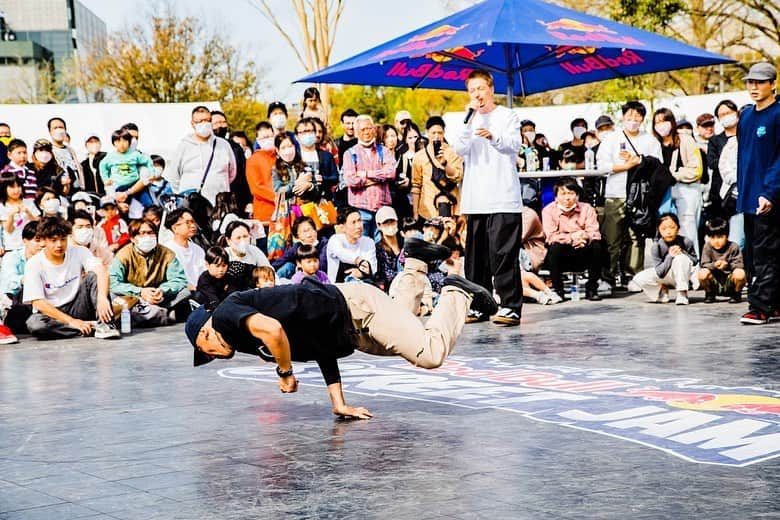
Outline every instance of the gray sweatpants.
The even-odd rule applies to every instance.
[[[79,289],[74,299],[70,302],[58,307],[58,309],[74,318],[85,321],[97,321],[97,277],[93,272],[88,272],[80,282]],[[69,326],[44,314],[35,312],[27,319],[26,323],[30,334],[39,339],[48,339],[69,338],[81,335],[80,331]]]

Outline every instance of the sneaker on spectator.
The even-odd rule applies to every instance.
[[[728,302],[729,303],[733,304],[737,304],[742,302],[742,296],[740,292],[734,292],[734,293],[730,295]],[[770,322],[771,320],[771,315],[770,317]]]
[[[687,305],[689,304],[689,300],[687,295],[687,291],[678,291],[676,296],[675,305]]]
[[[705,297],[703,301],[707,304],[715,303],[716,301],[716,293],[711,291],[707,291],[709,292],[705,292]]]
[[[116,339],[120,337],[120,332],[113,323],[96,322],[95,326],[94,333],[95,338],[102,339]]]
[[[559,294],[551,289],[546,289],[548,290],[544,291],[549,296],[550,300],[550,304],[557,304],[563,302],[564,300]]]
[[[632,280],[628,282],[626,287],[629,292],[635,293],[642,292],[642,290],[640,286],[632,279]]]
[[[497,324],[505,325],[510,326],[516,326],[520,324],[520,318],[519,314],[515,311],[509,308],[501,307],[495,315],[493,316],[492,321]]]
[[[542,305],[546,305],[551,304],[551,299],[550,295],[546,292],[542,291],[539,291],[536,295],[535,299],[538,303]]]
[[[0,345],[18,343],[18,339],[6,325],[0,323]]]
[[[749,311],[742,316],[740,320],[741,324],[756,325],[761,325],[769,323],[770,319],[769,316],[760,311]]]

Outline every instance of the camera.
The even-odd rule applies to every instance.
[[[441,217],[452,217],[452,204],[449,202],[440,202],[437,204],[438,214]]]
[[[435,140],[432,142],[433,146],[434,155],[438,155],[441,149],[442,144],[440,140]]]

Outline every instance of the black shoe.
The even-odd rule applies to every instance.
[[[741,293],[737,292],[735,292],[731,294],[729,298],[728,303],[734,304],[738,304],[742,302],[742,297]]]
[[[714,292],[706,292],[705,294],[704,303],[710,304],[716,302],[716,293]]]
[[[442,245],[430,243],[420,239],[410,237],[406,239],[403,248],[406,258],[410,258],[417,259],[426,263],[431,263],[449,258],[451,254],[450,249]]]
[[[586,290],[586,299],[590,301],[601,301],[602,297],[599,295],[598,290]]]
[[[470,294],[472,297],[471,309],[479,312],[483,316],[488,317],[494,314],[498,311],[498,306],[491,293],[481,286],[457,275],[449,275],[444,279],[443,286],[451,286],[456,287]]]

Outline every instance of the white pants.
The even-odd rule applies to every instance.
[[[675,206],[680,223],[680,230],[679,234],[689,239],[693,242],[697,257],[700,257],[699,243],[698,238],[698,225],[701,217],[702,205],[702,201],[701,182],[696,182],[688,184],[678,182],[672,188],[671,194],[673,202]]]
[[[693,264],[690,258],[686,254],[681,254],[673,258],[671,267],[664,277],[658,277],[654,268],[645,269],[633,277],[633,282],[637,284],[651,301],[657,301],[660,295],[661,285],[672,286],[678,290],[687,292],[693,272]]]
[[[745,245],[744,220],[744,213],[738,213],[729,218],[729,233],[728,240],[734,242],[739,245],[740,249],[744,249]]]

